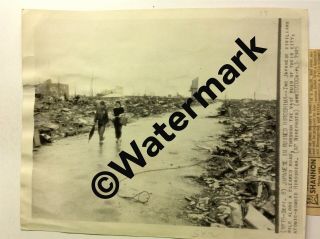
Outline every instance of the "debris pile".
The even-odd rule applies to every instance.
[[[174,111],[175,110],[181,108],[181,104],[185,101],[185,98],[181,97],[174,97],[152,96],[144,96],[140,97],[138,96],[132,96],[130,97],[126,97],[124,102],[127,110],[130,113],[132,113],[133,117],[139,118],[142,117],[146,117],[150,116]]]
[[[220,123],[225,124],[227,129],[225,134],[221,135],[221,145],[209,150],[210,154],[206,164],[206,171],[198,180],[205,188],[201,194],[185,198],[188,202],[186,213],[186,217],[195,224],[206,226],[244,228],[253,228],[267,230],[274,230],[275,216],[275,181],[276,143],[276,101],[231,100],[223,104],[220,109]]]
[[[68,100],[63,100],[59,98],[49,97],[43,98],[36,98],[34,110],[34,115],[35,129],[39,131],[40,139],[40,144],[50,143],[54,140],[64,137],[73,136],[82,133],[87,133],[92,125],[95,112],[95,106],[94,102],[86,97],[75,97]]]
[[[101,100],[105,101],[109,111],[110,117],[112,117],[112,110],[117,100],[122,102],[131,121],[138,118],[151,116],[168,112],[178,109],[184,101],[185,99],[181,97],[140,96],[113,97],[105,98],[81,96],[77,96],[66,99],[57,98],[49,96],[47,97],[36,97],[34,109],[35,135],[35,145],[36,147],[46,143],[50,143],[57,139],[76,135],[89,132],[93,123],[95,113],[96,105]]]

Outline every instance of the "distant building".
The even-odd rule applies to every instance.
[[[67,84],[56,83],[52,83],[52,81],[53,80],[49,79],[44,82],[40,84],[36,85],[36,87],[35,94],[39,96],[47,96],[58,97],[58,98],[62,97],[69,98],[69,85]]]
[[[191,95],[192,96],[196,91],[197,93],[198,87],[198,82],[199,78],[198,77],[196,78],[193,80],[192,81],[190,89]]]

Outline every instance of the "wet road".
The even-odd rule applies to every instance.
[[[83,135],[62,139],[49,146],[42,146],[34,155],[33,184],[33,217],[70,220],[107,221],[181,225],[190,223],[181,218],[181,214],[187,202],[184,197],[200,192],[201,186],[194,181],[191,177],[200,175],[203,171],[203,164],[193,165],[206,159],[209,152],[196,149],[196,145],[215,145],[218,136],[224,127],[217,123],[218,119],[205,117],[215,115],[219,104],[217,103],[205,109],[198,107],[194,110],[199,114],[195,120],[190,119],[187,128],[179,132],[175,132],[176,138],[170,142],[166,142],[158,136],[156,137],[164,144],[164,149],[154,158],[149,158],[141,144],[146,137],[153,135],[153,130],[152,126],[155,122],[168,124],[168,118],[170,114],[165,114],[158,117],[140,119],[123,127],[123,136],[121,149],[131,152],[130,142],[135,139],[143,154],[147,163],[145,167],[133,167],[134,172],[138,174],[131,179],[126,179],[120,183],[120,189],[117,195],[111,199],[105,200],[96,197],[91,190],[91,180],[96,173],[106,170],[110,170],[107,164],[111,161],[120,162],[117,145],[115,140],[113,127],[108,127],[105,134],[105,141],[104,145],[99,145],[97,132],[93,137],[92,141],[88,142],[88,135]],[[150,195],[148,202],[144,204],[132,199],[124,198],[146,190]]]

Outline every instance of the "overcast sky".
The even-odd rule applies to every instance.
[[[70,87],[70,95],[76,91],[81,94],[89,94],[91,77],[95,78],[93,84],[94,92],[98,93],[104,90],[122,86],[126,95],[148,94],[161,95],[176,94],[189,95],[189,90],[192,79],[199,77],[199,83],[203,84],[209,77],[221,78],[217,73],[221,65],[230,62],[230,58],[236,53],[239,48],[234,41],[239,37],[248,44],[251,37],[256,36],[257,45],[268,49],[256,62],[252,62],[246,55],[243,59],[248,69],[237,80],[233,85],[226,88],[226,93],[229,98],[251,98],[255,91],[257,98],[276,98],[277,20],[238,19],[186,18],[153,18],[133,17],[127,18],[111,17],[107,14],[69,13],[36,14],[23,22],[23,69],[24,83],[38,83],[50,78],[55,82],[67,83]]]

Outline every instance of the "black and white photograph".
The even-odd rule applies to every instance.
[[[210,228],[214,231],[220,228],[279,232],[279,155],[280,133],[279,129],[280,91],[279,71],[281,56],[280,46],[287,32],[280,33],[287,23],[279,18],[258,18],[206,17],[196,10],[189,15],[178,11],[159,13],[136,11],[126,14],[116,12],[84,12],[38,11],[25,11],[23,21],[23,77],[24,89],[32,89],[33,104],[32,133],[32,172],[29,186],[30,200],[30,217],[35,220],[54,221],[83,221],[97,223],[123,223],[148,227],[152,225],[166,226]]]

